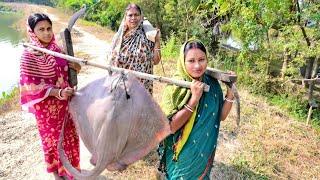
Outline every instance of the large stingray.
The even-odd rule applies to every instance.
[[[99,175],[105,168],[111,171],[124,169],[129,165],[147,155],[161,141],[170,133],[170,128],[168,121],[158,105],[140,82],[131,75],[116,74],[93,81],[78,91],[71,101],[69,106],[70,112],[72,115],[78,132],[82,140],[89,151],[93,156],[93,161],[95,161],[95,166],[91,171],[83,170],[79,171],[73,167],[67,159],[62,149],[61,140],[64,138],[60,135],[59,152],[63,164],[69,172],[73,174],[75,178],[82,179],[93,179]]]

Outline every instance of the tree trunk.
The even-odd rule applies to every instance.
[[[211,51],[210,51],[213,55],[214,57],[216,55],[219,49],[219,41],[217,36],[219,35],[213,35],[211,39],[211,49],[210,47]]]
[[[157,0],[156,9],[157,9],[156,14],[156,27],[160,29],[160,30],[163,29],[162,26],[162,18],[161,11],[160,2],[161,4],[160,0]]]
[[[320,59],[318,56],[314,61],[313,65],[314,67],[313,71],[312,72],[312,76],[310,77],[315,78],[316,78],[318,71],[320,60]],[[309,102],[312,100],[314,87],[315,83],[315,81],[310,81],[309,86],[308,98]]]
[[[308,59],[307,57],[306,64],[306,72],[304,78],[306,79],[310,79],[312,75],[313,65],[315,61],[315,57],[309,57]]]
[[[308,114],[307,121],[306,123],[308,124],[311,118],[313,108],[316,108],[316,104],[317,105],[313,99],[313,92],[315,85],[315,81],[309,81],[309,86],[308,97],[309,109]],[[315,65],[313,66],[315,67],[312,73],[312,78],[316,78],[318,71],[320,59],[319,57],[315,57],[317,58],[313,59],[314,63],[311,65]]]
[[[288,63],[290,60],[291,59],[289,51],[287,47],[286,47],[284,51],[284,58],[282,67],[281,72],[281,78],[284,79],[286,70],[287,70]]]

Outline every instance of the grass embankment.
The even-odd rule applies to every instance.
[[[0,2],[0,12],[16,12],[16,10],[11,7],[7,5],[2,2]]]
[[[225,122],[222,127],[222,132],[225,132],[230,139],[230,142],[227,140],[227,145],[234,141],[237,146],[231,154],[223,152],[229,152],[229,146],[222,145],[221,154],[228,170],[226,174],[230,177],[239,177],[242,179],[320,179],[319,171],[320,167],[320,131],[313,128],[293,119],[277,106],[273,106],[267,103],[267,99],[263,97],[254,96],[245,91],[241,91],[242,115],[241,128],[236,138],[230,133],[234,126],[230,121]],[[230,116],[232,120],[233,115]]]
[[[19,109],[19,90],[16,86],[12,91],[8,93],[2,92],[2,94],[0,98],[0,115],[5,112],[16,109]]]

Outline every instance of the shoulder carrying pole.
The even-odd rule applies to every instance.
[[[139,78],[155,81],[155,80],[161,82],[178,86],[188,88],[190,88],[191,82],[165,77],[140,72],[126,69],[122,68],[115,67],[108,65],[103,65],[96,63],[90,62],[86,60],[80,58],[74,57],[60,53],[48,50],[48,49],[37,47],[33,45],[24,42],[23,46],[28,47],[53,56],[62,58],[67,60],[71,62],[76,62],[84,65],[88,65],[99,68],[114,72],[124,73],[125,74],[130,73],[134,75]],[[210,86],[205,84],[204,91],[208,92],[210,88]]]
[[[240,124],[240,97],[235,84],[237,80],[237,76],[233,74],[227,73],[223,71],[217,69],[211,68],[208,67],[205,73],[210,76],[215,78],[215,79],[219,80],[224,83],[231,88],[232,91],[236,102],[236,107],[237,115],[236,119],[237,129],[238,131]]]

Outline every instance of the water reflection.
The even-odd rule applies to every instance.
[[[19,62],[23,48],[18,45],[23,36],[13,27],[14,23],[15,23],[21,18],[19,14],[15,13],[0,13],[0,64],[1,62],[0,69],[0,92],[6,92],[10,91],[13,87],[17,85],[19,77]]]

